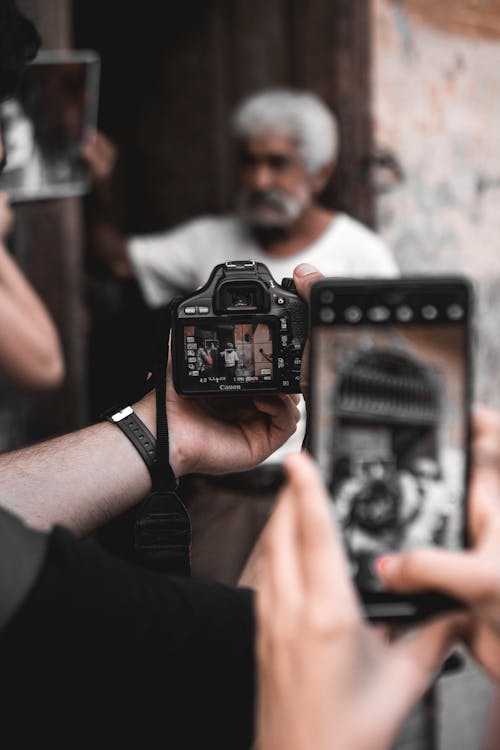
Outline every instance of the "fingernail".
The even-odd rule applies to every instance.
[[[380,578],[384,578],[384,576],[394,568],[396,561],[395,556],[387,555],[382,555],[377,558],[375,562],[375,566],[377,574]]]
[[[300,277],[303,277],[312,273],[318,272],[318,269],[312,265],[307,263],[303,263],[298,265],[295,269],[295,274]]]

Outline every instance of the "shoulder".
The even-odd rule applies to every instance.
[[[334,222],[334,226],[338,233],[345,238],[351,238],[357,242],[362,241],[366,246],[383,247],[389,249],[382,237],[369,227],[358,220],[345,213],[339,213]]]
[[[357,265],[364,268],[369,268],[371,264],[376,263],[380,271],[398,273],[397,264],[392,251],[382,236],[375,231],[358,220],[344,213],[340,213],[334,222],[333,229],[339,244],[343,246],[347,252],[352,253]]]
[[[218,216],[208,215],[202,215],[178,225],[173,231],[206,237],[230,237],[241,232],[241,222],[237,217],[229,215]]]
[[[174,226],[149,234],[132,236],[128,241],[133,245],[170,245],[174,243],[188,244],[202,240],[206,243],[207,238],[218,238],[234,234],[237,228],[237,219],[232,217],[220,217],[208,215],[203,215],[179,223]]]

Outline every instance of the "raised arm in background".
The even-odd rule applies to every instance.
[[[33,287],[16,264],[4,243],[4,239],[11,229],[13,221],[13,213],[5,193],[0,191],[0,372],[13,382],[23,387],[31,389],[52,389],[60,385],[64,376],[64,362],[58,334],[54,323],[46,307]]]

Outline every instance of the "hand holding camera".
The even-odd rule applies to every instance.
[[[262,461],[287,441],[295,431],[300,415],[297,409],[301,363],[307,328],[307,305],[295,290],[291,279],[286,282],[287,290],[278,286],[267,270],[263,274],[259,264],[242,265],[238,263],[215,267],[206,286],[180,304],[174,312],[172,330],[172,355],[167,377],[167,406],[171,444],[171,464],[177,476],[195,472],[220,473],[249,469]],[[155,396],[150,394],[134,407],[153,432],[155,428]],[[296,274],[297,285],[305,300],[309,293],[309,279],[321,277],[317,273],[303,278]],[[209,376],[208,368],[222,371],[234,365],[236,372]],[[252,366],[260,375],[240,375],[241,367]],[[271,339],[264,342],[259,326],[269,326]],[[288,328],[285,339],[280,331],[283,317]],[[238,389],[220,389],[221,385],[239,385]],[[184,398],[183,395],[210,396],[210,398]],[[187,339],[194,335],[191,328],[196,328],[195,342]],[[287,375],[295,370],[293,384]],[[227,308],[221,312],[220,303]],[[195,310],[186,312],[186,306]],[[288,365],[281,367],[281,360]]]
[[[191,296],[180,303],[175,310],[172,331],[173,380],[176,391],[182,395],[300,393],[300,380],[303,351],[307,335],[307,306],[297,293],[292,279],[283,279],[281,286],[277,284],[264,264],[251,261],[232,261],[215,267],[206,285]]]

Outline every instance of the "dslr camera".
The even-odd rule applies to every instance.
[[[228,261],[214,268],[206,285],[195,293],[179,302],[173,311],[172,328],[172,354],[174,387],[178,393],[186,395],[276,393],[299,393],[302,356],[308,329],[308,308],[297,293],[292,279],[284,278],[279,286],[263,263],[248,261]]]

